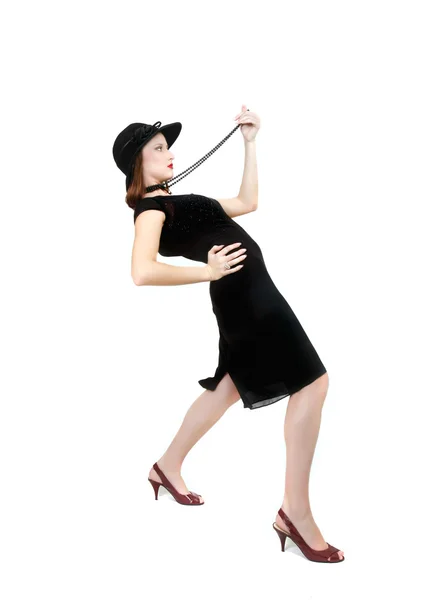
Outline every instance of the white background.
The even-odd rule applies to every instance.
[[[1,522],[1,598],[93,599],[294,597],[309,600],[441,597],[442,528],[441,461],[443,330],[442,308],[443,98],[443,22],[440,2],[374,2],[168,3],[127,2],[25,3],[11,5],[2,18],[2,259]],[[346,562],[331,567],[305,560],[289,540],[284,555],[272,525],[283,497],[285,465],[283,424],[288,398],[252,412],[237,402],[191,451],[181,472],[189,488],[203,495],[206,505],[191,510],[174,502],[166,492],[156,501],[147,477],[150,467],[165,451],[191,403],[204,391],[196,381],[214,374],[218,356],[218,336],[207,283],[169,287],[136,287],[130,277],[130,257],[134,233],[132,210],[126,206],[124,176],[113,162],[112,145],[117,134],[131,122],[182,122],[182,133],[172,148],[176,175],[201,158],[232,130],[243,103],[260,116],[262,125],[256,139],[259,179],[259,209],[235,219],[261,246],[270,275],[297,315],[330,373],[330,385],[311,473],[310,497],[313,515],[326,540],[345,552]],[[213,156],[171,189],[175,194],[192,192],[222,199],[237,195],[241,184],[244,150],[240,129]],[[158,259],[176,265],[203,265],[183,259]]]

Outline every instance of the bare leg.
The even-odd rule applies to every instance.
[[[312,516],[309,499],[309,479],[311,467],[320,427],[323,404],[328,390],[328,374],[326,373],[315,381],[289,397],[284,426],[284,434],[286,446],[286,463],[285,490],[282,508],[298,530],[308,545],[317,550],[326,549],[328,546]],[[288,531],[287,527],[277,513],[276,523],[281,529]],[[345,554],[340,550],[341,557]]]
[[[215,391],[206,390],[199,396],[189,408],[179,429],[171,443],[161,458],[156,462],[177,490],[181,493],[186,494],[190,492],[184,482],[180,473],[183,461],[190,450],[205,433],[218,421],[230,406],[240,399],[239,394],[230,377],[228,372],[219,383]],[[156,481],[160,481],[159,475],[152,468],[148,477]]]

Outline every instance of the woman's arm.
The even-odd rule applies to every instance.
[[[258,205],[258,182],[257,165],[255,141],[250,141],[244,140],[245,151],[244,168],[243,176],[238,196],[233,198],[217,199],[228,216],[232,218],[249,213],[256,210]]]
[[[243,177],[238,195],[238,197],[246,206],[251,211],[256,210],[258,203],[258,175],[256,151],[256,145],[255,140],[251,141],[244,140],[245,153]]]
[[[137,216],[135,220],[135,233],[131,261],[131,274],[133,281],[137,286],[144,285],[181,285],[206,281],[210,281],[210,273],[206,266],[200,267],[181,267],[158,262],[157,258],[162,228],[166,217],[162,210],[146,210]]]
[[[143,267],[138,271],[137,275],[133,275],[133,280],[135,284],[139,286],[146,285],[164,286],[173,285],[182,285],[210,281],[210,276],[207,266],[197,267],[186,267],[171,265],[156,261],[147,261]]]
[[[215,198],[219,203],[230,218],[239,217],[247,214],[256,210],[258,203],[257,163],[256,160],[256,149],[255,142],[249,142],[245,141],[245,156],[244,173],[241,186],[239,191],[239,195],[234,198]]]

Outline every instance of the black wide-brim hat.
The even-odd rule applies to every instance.
[[[132,180],[136,155],[148,141],[158,133],[162,133],[167,141],[168,147],[171,147],[181,132],[182,126],[181,122],[176,122],[161,126],[161,122],[157,121],[154,125],[139,123],[132,123],[119,133],[113,145],[113,157],[118,167],[126,176],[126,190],[128,190]]]

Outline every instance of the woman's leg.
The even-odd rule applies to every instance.
[[[160,468],[178,491],[183,494],[190,493],[180,474],[183,461],[190,450],[205,433],[218,421],[230,406],[240,399],[239,394],[227,372],[214,391],[206,390],[199,396],[189,408],[179,429],[171,443],[161,458],[157,462]],[[156,481],[160,481],[159,475],[152,468],[148,477]]]
[[[327,549],[327,543],[323,537],[312,516],[309,499],[309,479],[312,462],[319,432],[323,405],[328,391],[328,374],[326,373],[311,384],[290,396],[285,417],[284,432],[286,447],[286,463],[285,490],[282,508],[309,546],[316,550]],[[288,530],[285,524],[277,513],[276,522],[281,529]],[[342,550],[339,555],[344,556]]]

